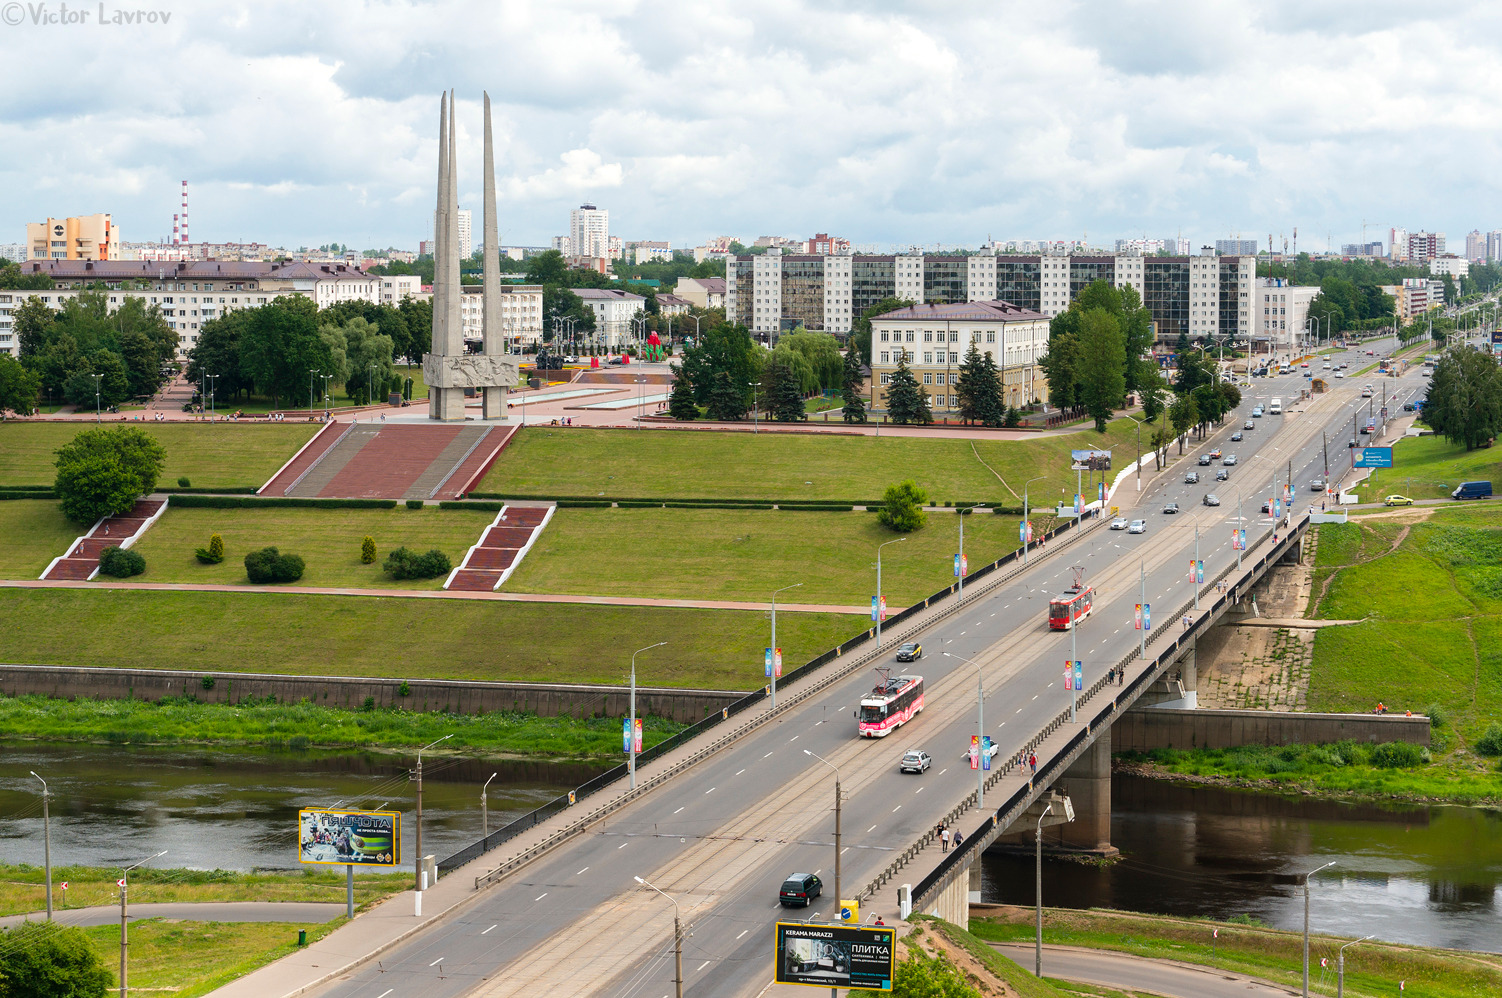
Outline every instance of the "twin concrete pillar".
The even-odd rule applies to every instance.
[[[1119,855],[1119,850],[1110,843],[1111,807],[1111,747],[1110,728],[1101,731],[1096,739],[1055,783],[1053,788],[1067,795],[1073,803],[1075,815],[1074,821],[1043,829],[1044,846],[1074,852],[1084,852],[1099,856],[1112,857]]]

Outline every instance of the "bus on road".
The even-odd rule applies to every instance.
[[[914,675],[891,676],[886,670],[878,670],[880,680],[871,692],[861,699],[856,715],[859,721],[859,734],[863,737],[877,738],[884,737],[920,713],[924,706],[923,677]]]

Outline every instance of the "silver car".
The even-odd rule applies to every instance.
[[[900,764],[900,772],[907,773],[907,772],[922,773],[930,768],[932,760],[928,753],[920,750],[910,750],[903,755]]]
[[[1145,533],[1147,525],[1145,520],[1138,519],[1131,522],[1127,531],[1131,534],[1138,534]]]

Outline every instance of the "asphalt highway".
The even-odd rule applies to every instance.
[[[1070,700],[1061,674],[1067,657],[1082,660],[1087,687],[1138,643],[1132,620],[1142,574],[1149,600],[1165,612],[1193,595],[1187,572],[1197,529],[1207,583],[1237,558],[1230,541],[1239,488],[1249,543],[1272,531],[1272,518],[1257,512],[1276,479],[1283,486],[1291,469],[1299,509],[1318,501],[1307,482],[1324,472],[1326,433],[1332,473],[1350,464],[1345,443],[1361,384],[1386,382],[1398,405],[1424,386],[1416,371],[1404,380],[1370,375],[1331,382],[1332,392],[1292,405],[1305,381],[1299,375],[1253,380],[1237,416],[1197,447],[1196,454],[1218,446],[1239,456],[1229,482],[1184,485],[1182,470],[1158,480],[1139,496],[1129,477],[1113,500],[1124,516],[1148,521],[1144,535],[1093,527],[1078,544],[1033,557],[1032,567],[922,634],[926,656],[914,665],[884,664],[925,678],[926,710],[886,740],[860,739],[852,713],[876,676],[866,671],[832,686],[494,887],[457,914],[317,993],[324,995],[375,998],[568,994],[669,996],[673,987],[673,912],[678,905],[686,927],[683,960],[686,988],[697,996],[757,995],[772,978],[772,924],[779,919],[831,918],[835,907],[832,813],[836,768],[843,788],[842,888],[849,897],[976,786],[966,755],[975,726],[978,669],[985,677],[985,729],[1008,759]],[[1068,584],[1076,566],[1099,592],[1094,615],[1069,634],[1047,630],[1047,600]],[[777,902],[778,885],[792,871],[817,873],[826,891],[808,910],[786,911]],[[1287,415],[1262,417],[1239,444],[1226,442],[1255,404],[1282,397]],[[925,748],[936,760],[927,774],[902,775],[896,763],[907,748]],[[861,911],[895,915],[889,891]],[[1362,352],[1339,357],[1354,371],[1373,361]],[[1204,507],[1201,496],[1215,490],[1224,505]],[[1177,516],[1160,512],[1169,499],[1182,505]],[[1154,627],[1178,626],[1155,613]],[[640,876],[670,896],[641,887]]]

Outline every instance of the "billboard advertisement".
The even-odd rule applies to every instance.
[[[1389,468],[1393,467],[1392,447],[1365,447],[1356,449],[1354,467],[1361,468]]]
[[[775,983],[814,986],[824,988],[861,988],[884,991],[891,991],[896,959],[894,930],[882,927],[862,927],[777,922],[776,927]]]
[[[1073,465],[1072,470],[1111,470],[1111,450],[1102,450],[1076,449],[1071,451]]]
[[[309,864],[349,865],[395,869],[400,861],[400,813],[392,811],[366,811],[323,809],[301,809],[299,813],[299,862]]]

